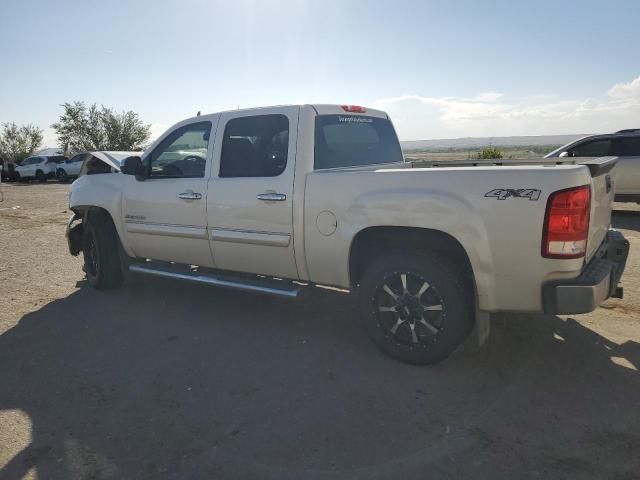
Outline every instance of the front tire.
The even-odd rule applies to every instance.
[[[379,348],[392,357],[409,364],[422,365],[432,364],[444,360],[462,344],[472,329],[474,320],[473,299],[473,288],[457,265],[434,253],[397,253],[378,258],[366,271],[359,290],[359,302],[360,314],[366,331]]]
[[[88,283],[96,289],[114,289],[122,285],[124,278],[122,271],[117,233],[110,217],[103,213],[95,213],[90,215],[83,227],[83,246],[84,268]]]

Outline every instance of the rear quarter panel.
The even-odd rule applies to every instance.
[[[372,226],[402,226],[428,228],[441,231],[455,237],[466,251],[474,272],[480,309],[490,311],[542,311],[541,286],[546,280],[577,277],[585,259],[563,260],[541,258],[541,241],[547,198],[554,191],[590,183],[591,177],[585,166],[560,165],[551,167],[533,166],[406,169],[337,170],[317,171],[306,175],[304,222],[306,268],[310,281],[349,288],[350,284],[348,268],[351,243],[359,231]],[[537,189],[541,191],[538,199],[510,197],[503,200],[485,195],[495,189]],[[336,231],[330,235],[320,233],[317,217],[324,211],[330,211],[337,219]]]

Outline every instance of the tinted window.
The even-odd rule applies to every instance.
[[[314,164],[316,169],[387,163],[403,162],[403,158],[401,148],[394,130],[389,120],[374,117],[338,115],[323,115],[316,117],[315,142],[315,157]]]
[[[169,134],[154,150],[146,160],[149,170],[149,176],[153,178],[196,178],[204,176],[211,126],[211,122],[200,122],[181,127]]]
[[[219,177],[271,177],[280,175],[286,167],[288,154],[289,132],[289,122],[287,116],[276,114],[237,118],[229,121],[225,127]]]
[[[621,156],[640,156],[640,137],[630,137],[618,140],[616,155]]]
[[[47,159],[47,163],[53,163],[58,164],[64,162],[67,158],[63,156],[54,156],[52,157],[48,157]]]
[[[610,138],[605,140],[597,140],[581,144],[571,149],[571,156],[580,157],[598,157],[605,156],[609,155],[611,144]]]

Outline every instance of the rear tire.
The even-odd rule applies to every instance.
[[[119,242],[115,228],[110,217],[104,213],[95,213],[89,216],[83,228],[83,246],[84,268],[88,283],[96,289],[115,289],[122,285],[124,278],[122,271],[119,250]]]
[[[46,182],[46,176],[45,176],[43,171],[37,169],[35,177],[36,179],[39,183],[43,183]]]
[[[359,304],[360,314],[366,331],[379,348],[392,357],[409,364],[422,365],[432,364],[444,360],[462,344],[472,329],[474,321],[473,289],[457,265],[434,253],[396,253],[377,258],[365,272],[359,291]]]

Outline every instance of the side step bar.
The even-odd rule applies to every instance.
[[[152,265],[138,264],[133,264],[129,266],[129,272],[145,274],[166,278],[176,279],[220,287],[259,293],[293,299],[298,298],[302,290],[302,286],[293,285],[285,281],[272,280],[255,278],[243,278],[230,276],[217,273],[205,273],[182,271],[174,271]]]

